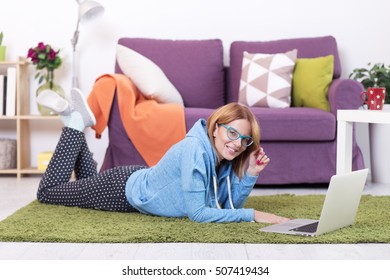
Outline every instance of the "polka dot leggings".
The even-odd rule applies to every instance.
[[[84,133],[64,126],[61,136],[49,165],[40,182],[37,194],[37,198],[41,203],[55,204],[69,206],[76,206],[84,208],[89,208],[112,211],[129,212],[136,212],[137,210],[130,205],[127,200],[125,194],[125,189],[126,181],[133,172],[146,167],[140,166],[129,166],[115,167],[100,173],[97,172],[97,166],[87,145]],[[70,181],[73,170],[75,173],[76,180]]]

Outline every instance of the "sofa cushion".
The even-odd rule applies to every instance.
[[[296,107],[308,107],[321,109],[327,111],[331,110],[328,99],[328,90],[332,80],[333,68],[333,55],[329,55],[325,57],[311,58],[298,59],[296,65],[293,78],[292,104]]]
[[[261,141],[331,141],[335,140],[336,134],[336,119],[333,114],[320,109],[299,107],[292,107],[288,109],[264,108],[258,108],[254,107],[250,108],[257,118],[259,122],[261,133]]]
[[[240,84],[239,98],[239,102],[251,107],[260,107],[285,108],[290,107],[291,101],[291,81],[297,55],[297,50],[292,50],[285,53],[271,54],[252,53],[244,52],[242,63],[242,68]]]
[[[131,49],[117,44],[116,60],[122,72],[131,79],[140,91],[149,99],[154,99],[159,103],[174,103],[183,105],[183,100],[180,94],[168,79],[161,69],[151,60]]]
[[[224,86],[224,77],[223,50],[222,41],[218,39],[202,40],[171,40],[138,38],[121,38],[118,42],[119,44],[130,48],[148,58],[160,67],[167,77],[180,93],[184,101],[184,106],[189,107],[217,108],[225,103]],[[122,73],[117,63],[115,72]]]
[[[239,87],[241,72],[241,65],[244,51],[252,53],[270,53],[268,54],[282,53],[294,49],[298,49],[298,58],[313,58],[332,54],[334,57],[334,65],[333,78],[339,78],[341,74],[341,67],[336,40],[331,36],[323,36],[325,37],[302,38],[278,40],[272,41],[254,41],[250,42],[242,41],[236,41],[231,43],[230,50],[229,89],[227,99],[228,102],[238,101]]]

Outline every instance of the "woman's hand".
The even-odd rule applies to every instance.
[[[258,147],[260,148],[256,150],[251,153],[249,157],[249,165],[247,171],[250,175],[254,176],[258,176],[261,171],[267,166],[270,161],[268,157],[264,152],[263,147]]]
[[[254,218],[255,222],[260,223],[268,223],[275,224],[284,222],[289,220],[291,219],[279,216],[269,213],[259,211],[255,210]]]

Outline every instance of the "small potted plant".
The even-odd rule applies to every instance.
[[[6,46],[4,46],[2,45],[3,37],[3,32],[1,32],[0,35],[0,61],[5,61],[6,50]]]
[[[390,135],[390,128],[388,125],[376,124],[374,123],[369,125],[370,160],[371,178],[372,182],[388,184],[390,183],[390,178],[388,170],[388,165],[387,161],[390,156],[390,151],[382,148],[387,146]],[[366,91],[368,87],[382,87],[386,89],[385,103],[384,110],[389,110],[390,102],[390,66],[386,66],[382,63],[373,64],[369,63],[367,68],[355,68],[349,77],[360,82],[361,82]]]
[[[386,89],[385,104],[390,104],[390,66],[386,66],[382,63],[378,63],[374,64],[368,63],[366,68],[357,68],[353,70],[349,77],[360,82],[367,91],[367,87],[382,87]]]

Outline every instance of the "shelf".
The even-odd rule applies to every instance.
[[[0,116],[0,120],[15,120],[19,118],[16,116]]]
[[[1,175],[7,175],[5,174],[12,175],[16,175],[19,177],[21,177],[23,175],[41,175],[45,172],[42,170],[37,170],[39,169],[32,167],[28,167],[30,168],[18,169],[1,169],[0,172]]]
[[[20,115],[18,116],[0,116],[0,120],[58,120],[60,119],[59,116],[55,115],[51,116],[33,115]]]
[[[56,115],[50,116],[34,115],[22,115],[18,117],[18,118],[22,120],[60,120],[60,117]]]
[[[52,126],[53,122],[59,122],[60,117],[56,115],[45,116],[39,115],[31,115],[30,108],[30,95],[29,84],[28,82],[30,77],[29,72],[29,62],[24,58],[19,58],[19,61],[10,61],[0,62],[0,69],[3,73],[9,67],[16,67],[16,116],[0,116],[0,122],[3,122],[7,128],[7,132],[15,133],[17,142],[16,149],[16,169],[4,169],[0,170],[0,175],[13,175],[19,178],[23,176],[34,175],[41,175],[45,172],[35,167],[31,167],[35,163],[31,163],[31,146],[33,130],[39,128],[39,132],[45,133]],[[14,122],[10,127],[9,122]],[[2,136],[0,130],[0,138]],[[37,127],[37,122],[39,123]]]
[[[29,63],[27,59],[22,57],[21,58],[20,56],[18,61],[0,61],[0,66],[10,66],[21,65],[28,64]]]
[[[0,174],[15,174],[19,171],[17,169],[0,169]]]

